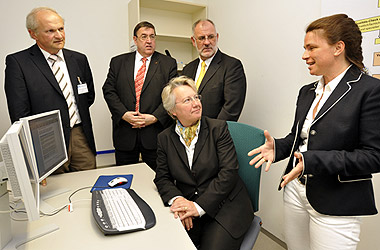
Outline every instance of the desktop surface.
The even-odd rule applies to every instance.
[[[80,188],[88,186],[92,186],[100,175],[133,174],[133,178],[131,188],[135,190],[141,198],[147,202],[154,211],[156,218],[156,225],[152,228],[147,230],[124,234],[105,236],[98,227],[92,214],[91,209],[91,197],[90,188],[78,192],[71,199],[73,203],[73,212],[68,212],[67,209],[53,216],[44,216],[40,220],[31,222],[24,222],[12,221],[12,230],[14,234],[19,233],[23,233],[40,228],[48,224],[54,224],[58,226],[59,230],[20,246],[17,250],[32,249],[40,250],[81,249],[89,249],[93,250],[102,249],[111,249],[114,247],[121,249],[143,250],[154,249],[158,250],[167,249],[196,250],[182,225],[180,220],[174,218],[168,207],[164,206],[162,201],[153,182],[154,172],[144,163],[140,163],[126,166],[102,168],[98,169],[64,174],[51,176],[47,179],[47,187],[41,187],[41,193],[54,189],[67,188],[71,189],[70,191],[51,198],[45,201],[56,209],[68,203],[68,198],[70,194]]]

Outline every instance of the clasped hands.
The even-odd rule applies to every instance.
[[[174,213],[174,218],[178,218],[181,220],[182,224],[186,230],[190,230],[193,226],[193,217],[198,217],[199,215],[198,211],[197,211],[196,207],[192,201],[190,201],[183,197],[179,197],[175,199],[170,208],[170,211]]]
[[[126,121],[132,125],[132,128],[142,128],[150,125],[156,122],[157,122],[157,118],[153,115],[149,114],[143,114],[137,111],[128,111],[123,115],[122,119]]]
[[[262,164],[266,162],[265,172],[268,172],[272,163],[274,159],[274,139],[270,136],[269,132],[265,129],[264,134],[266,140],[265,144],[248,152],[248,156],[252,156],[258,154],[249,162],[250,166],[255,164],[255,168],[259,168]],[[296,178],[302,173],[304,166],[303,161],[302,154],[298,152],[295,152],[294,155],[298,160],[297,165],[287,174],[282,177],[283,180],[280,185],[282,187],[286,186],[288,183]]]

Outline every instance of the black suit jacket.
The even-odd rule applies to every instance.
[[[361,73],[355,66],[351,66],[316,116],[309,130],[308,150],[303,153],[304,161],[304,174],[308,175],[306,186],[306,192],[308,200],[314,209],[320,213],[330,215],[350,216],[357,215],[369,215],[377,213],[376,209],[371,178],[371,174],[380,171],[380,80]],[[290,134],[282,139],[275,140],[276,161],[291,156],[285,174],[291,171],[293,164],[293,154],[298,148],[301,141],[299,136],[307,114],[315,97],[316,82],[302,87],[298,97],[294,123]]]
[[[246,79],[242,63],[237,59],[227,55],[218,50],[209,67],[199,87],[198,92],[202,97],[203,115],[213,118],[225,120],[236,121],[238,120],[244,105],[246,93]],[[198,58],[186,65],[183,70],[182,74],[195,79],[200,59]]]
[[[113,127],[113,137],[114,147],[119,150],[126,151],[130,151],[135,147],[137,134],[138,130],[141,134],[141,142],[145,149],[156,149],[157,145],[157,134],[162,131],[165,126],[172,120],[162,106],[161,93],[164,86],[168,83],[170,79],[177,76],[177,68],[175,59],[156,52],[152,55],[151,60],[142,89],[140,99],[140,112],[154,115],[159,121],[147,127],[139,129],[135,129],[127,122],[121,118],[127,111],[134,111],[136,104],[136,98],[134,76],[134,69],[136,52],[132,52],[117,56],[111,59],[110,66],[106,81],[103,86],[103,94],[112,115]]]
[[[202,117],[200,130],[198,140],[195,147],[192,169],[190,170],[187,157],[184,146],[181,142],[178,135],[175,131],[175,125],[163,131],[158,137],[157,162],[156,177],[154,181],[162,198],[163,202],[167,205],[168,201],[175,196],[182,196],[189,200],[197,202],[206,212],[210,216],[219,222],[233,237],[237,238],[243,235],[249,227],[254,216],[252,207],[248,193],[243,183],[238,174],[239,167],[233,142],[228,130],[226,122],[205,117]]]
[[[28,49],[6,56],[5,83],[5,90],[7,99],[9,114],[12,122],[16,121],[23,117],[57,109],[60,110],[66,145],[68,148],[70,136],[70,122],[68,108],[66,101],[55,77],[48,63],[39,48],[36,44]],[[96,150],[89,108],[93,103],[95,99],[95,94],[93,80],[91,70],[86,55],[66,49],[62,49],[68,70],[80,116],[82,121],[83,130],[90,148],[96,155]],[[88,93],[78,94],[78,76],[83,84],[87,83]]]

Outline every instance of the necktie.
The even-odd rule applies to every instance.
[[[201,70],[198,78],[196,84],[197,89],[199,89],[199,87],[205,74],[205,71],[206,65],[204,61],[202,61],[201,68]]]
[[[135,81],[136,102],[136,106],[135,110],[138,111],[139,111],[140,98],[141,94],[142,87],[144,82],[144,78],[146,69],[146,64],[147,58],[143,58],[141,59],[143,63],[139,70],[138,70]]]
[[[50,55],[48,59],[52,62],[53,62],[52,66],[52,70],[58,83],[67,103],[69,111],[70,125],[72,127],[75,125],[78,120],[78,116],[75,109],[74,105],[74,100],[67,83],[64,79],[64,75],[63,71],[59,68],[59,63],[57,63],[58,57],[57,55]]]
[[[323,96],[324,92],[324,88],[323,87],[323,91],[321,96],[313,110],[313,118],[314,120],[318,109],[319,104]]]

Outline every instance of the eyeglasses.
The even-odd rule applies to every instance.
[[[193,36],[194,38],[195,39],[203,43],[207,40],[206,39],[210,41],[210,42],[214,42],[216,39],[216,35],[212,35],[214,34],[207,36],[201,36],[197,37]]]
[[[176,104],[181,103],[185,105],[188,105],[194,101],[196,102],[200,102],[201,100],[201,95],[195,95],[192,97],[187,97],[183,100],[179,102],[174,103]]]
[[[155,40],[156,36],[157,35],[152,34],[150,35],[146,35],[144,34],[139,37],[136,36],[137,38],[144,42],[144,41],[148,40],[148,37],[151,41]]]

